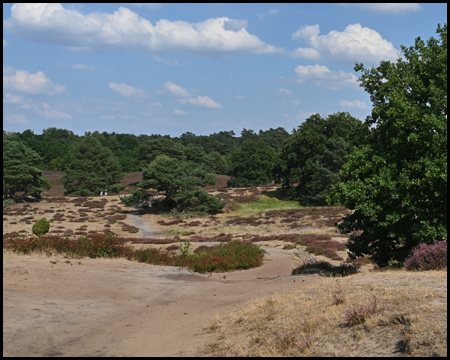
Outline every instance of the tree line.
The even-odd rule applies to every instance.
[[[16,192],[22,191],[37,197],[49,185],[40,169],[66,170],[63,182],[68,194],[91,195],[105,189],[116,193],[122,189],[119,183],[125,172],[143,171],[143,179],[138,185],[139,189],[121,200],[131,205],[147,200],[150,188],[164,194],[162,203],[179,211],[190,210],[205,212],[216,212],[225,206],[223,202],[200,189],[203,185],[215,183],[215,173],[230,175],[228,186],[235,187],[279,183],[285,190],[294,186],[294,195],[304,205],[340,204],[353,211],[337,227],[342,234],[351,234],[348,247],[351,257],[370,255],[380,266],[390,261],[402,261],[419,244],[447,238],[447,25],[437,27],[438,37],[423,41],[419,36],[412,47],[402,46],[403,55],[394,62],[382,61],[379,66],[368,69],[362,64],[355,63],[354,71],[363,73],[358,80],[371,99],[373,106],[371,115],[363,122],[343,111],[323,117],[314,113],[290,133],[280,127],[257,133],[244,129],[238,138],[233,131],[223,131],[202,137],[188,132],[179,137],[92,132],[80,137],[67,130],[51,128],[36,136],[30,129],[20,133],[3,132],[3,198],[12,198]]]

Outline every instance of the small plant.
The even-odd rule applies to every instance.
[[[50,222],[44,218],[37,221],[36,222],[33,226],[32,228],[32,232],[37,236],[39,237],[45,234],[49,231],[50,227]]]
[[[298,245],[296,245],[295,248],[297,250],[293,251],[293,255],[300,261],[301,261],[302,265],[311,264],[312,264],[317,262],[317,258],[310,254],[302,247]]]
[[[345,322],[350,326],[352,326],[363,323],[367,320],[366,319],[373,316],[377,316],[380,311],[386,310],[388,304],[384,303],[381,307],[375,295],[373,295],[373,300],[369,299],[369,304],[366,306],[357,306],[352,309],[346,310],[345,315]]]
[[[343,294],[341,289],[338,289],[334,291],[332,295],[333,299],[333,303],[334,305],[338,305],[343,303],[345,302],[345,298]]]
[[[186,257],[190,256],[190,247],[191,245],[190,240],[188,240],[183,243],[184,242],[180,242],[180,248],[179,246],[180,256],[182,257]]]
[[[419,270],[423,271],[428,270],[439,270],[447,268],[447,241],[445,240],[443,241],[435,241],[434,244],[430,245],[423,243],[418,247],[413,250],[411,256],[405,261],[404,265],[407,270]]]

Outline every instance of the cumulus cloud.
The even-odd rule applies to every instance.
[[[312,59],[317,59],[323,57],[334,61],[359,62],[368,62],[372,64],[377,64],[382,60],[396,60],[396,50],[392,43],[382,38],[380,34],[371,28],[363,27],[359,23],[348,25],[343,32],[333,30],[326,35],[319,35],[320,31],[319,25],[307,26],[303,26],[292,35],[293,40],[303,40],[307,42],[310,47],[302,47],[297,49],[292,52],[291,56]]]
[[[188,113],[186,112],[178,109],[174,109],[176,110],[173,110],[173,114],[178,115],[185,115]]]
[[[192,95],[185,89],[178,85],[171,82],[167,82],[162,85],[162,89],[160,92],[164,93],[168,93],[171,95],[178,97],[187,97]]]
[[[419,3],[344,3],[340,5],[347,6],[356,6],[360,8],[365,10],[369,10],[377,12],[389,14],[400,15],[405,14],[411,12],[417,12],[422,10],[422,9]]]
[[[19,114],[18,114],[8,114],[6,117],[6,122],[10,124],[27,124],[31,122],[23,115]]]
[[[224,26],[223,24],[225,30],[238,31],[239,31],[246,28],[248,23],[247,20],[228,20],[224,22]]]
[[[298,78],[297,82],[302,83],[309,79],[313,80],[316,85],[332,90],[349,89],[358,89],[357,77],[353,74],[345,72],[341,70],[338,72],[332,71],[327,67],[323,65],[316,64],[312,66],[311,65],[303,66],[297,66],[294,70]]]
[[[279,89],[275,92],[276,95],[281,96],[292,97],[293,95],[293,93],[288,89],[281,88]]]
[[[345,100],[341,100],[340,103],[341,106],[346,108],[355,109],[367,109],[368,107],[366,103],[362,101],[358,100],[353,101],[353,102]]]
[[[7,93],[9,94],[5,94],[3,100],[3,104],[19,104],[23,102],[24,100],[24,98],[20,95],[14,95]]]
[[[196,98],[184,99],[182,99],[178,100],[180,104],[183,104],[190,103],[190,104],[198,107],[215,108],[221,109],[222,107],[223,106],[215,102],[210,98],[207,96],[197,96]]]
[[[4,88],[32,94],[39,94],[54,95],[60,93],[65,90],[65,87],[59,84],[54,84],[43,72],[39,71],[34,74],[30,74],[27,70],[15,70],[10,67],[3,67],[3,86]]]
[[[196,54],[223,55],[238,54],[262,54],[279,52],[283,50],[267,44],[256,36],[248,33],[244,26],[244,20],[233,20],[226,17],[213,18],[197,23],[190,23],[182,21],[171,21],[162,19],[153,24],[128,8],[122,7],[112,13],[103,13],[93,12],[85,15],[75,10],[65,8],[60,4],[56,3],[44,4],[17,3],[11,6],[11,17],[4,21],[4,29],[29,40],[62,45],[73,51],[97,51],[121,48],[130,49],[155,54],[159,54],[171,52],[186,52]],[[237,30],[226,30],[230,27]]]
[[[113,82],[109,82],[108,85],[111,89],[115,91],[124,96],[129,97],[141,96],[145,97],[149,95],[142,89],[138,89],[126,84],[120,84]]]

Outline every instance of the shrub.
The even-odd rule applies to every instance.
[[[32,228],[32,232],[37,236],[39,237],[43,235],[49,231],[50,227],[50,222],[44,218],[37,221],[36,222],[33,226]]]
[[[374,294],[372,302],[369,298],[369,304],[366,306],[358,306],[348,310],[345,313],[345,322],[350,326],[356,325],[365,322],[368,317],[377,316],[380,311],[386,310],[387,306],[385,302],[381,307]]]
[[[435,241],[434,244],[430,245],[423,243],[413,250],[411,255],[404,263],[404,265],[407,270],[438,270],[442,269],[447,268],[447,241]]]

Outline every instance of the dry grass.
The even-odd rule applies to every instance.
[[[197,356],[406,356],[447,356],[447,271],[431,271],[422,273],[401,271],[391,271],[381,273],[363,273],[344,278],[322,278],[313,285],[288,292],[275,294],[240,308],[230,314],[213,319],[204,331],[214,338],[209,344],[198,352]],[[345,322],[345,311],[361,305],[367,305],[368,301],[374,295],[387,306],[386,310],[382,311],[376,316],[370,317],[362,324],[350,326]],[[334,296],[338,290],[344,301],[337,305]]]

